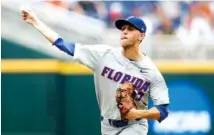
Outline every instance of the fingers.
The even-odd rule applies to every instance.
[[[20,8],[22,17],[25,21],[27,18],[28,17],[29,17],[31,13],[32,9],[30,7],[26,6],[23,6]]]
[[[26,20],[28,16],[28,13],[23,11],[22,12],[22,16],[23,20]]]

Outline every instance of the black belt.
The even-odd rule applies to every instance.
[[[109,124],[115,127],[123,127],[128,125],[129,123],[129,121],[127,120],[118,120],[108,119]],[[104,118],[101,116],[101,120],[102,122]],[[136,121],[139,121],[141,119],[136,119]]]

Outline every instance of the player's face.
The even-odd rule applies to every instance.
[[[121,43],[122,47],[129,47],[140,43],[140,40],[142,40],[144,36],[144,34],[142,33],[134,27],[130,25],[126,24],[128,25],[123,25],[121,29]]]

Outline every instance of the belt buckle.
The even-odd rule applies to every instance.
[[[109,124],[113,126],[115,126],[113,122],[113,120],[109,119],[108,120]]]
[[[110,119],[108,120],[110,125],[114,126],[113,121]]]
[[[115,120],[110,119],[108,120],[110,125],[116,127],[118,127],[117,121]]]

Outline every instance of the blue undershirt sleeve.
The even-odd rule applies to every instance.
[[[160,111],[160,120],[159,118],[158,122],[161,122],[168,117],[168,108],[169,104],[161,104],[163,105],[158,105],[154,106]]]
[[[74,56],[75,47],[75,43],[71,42],[67,42],[62,39],[64,38],[59,38],[52,44],[54,45],[59,49],[64,52],[72,56]]]

